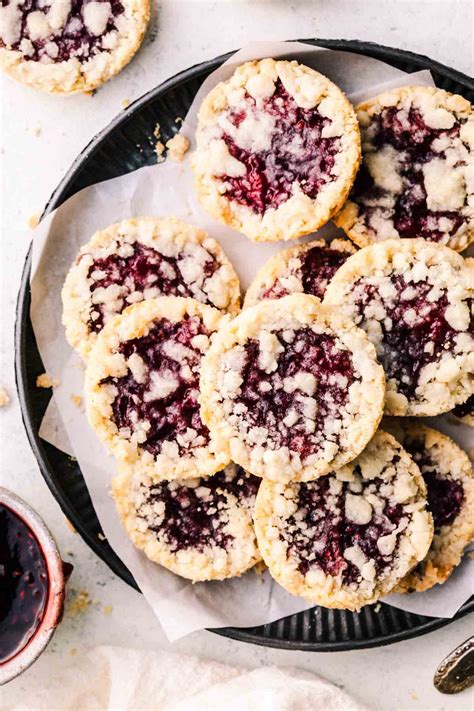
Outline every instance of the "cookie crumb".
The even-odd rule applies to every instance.
[[[69,655],[73,657],[74,656],[77,654],[77,648],[73,648],[75,647],[69,649]]]
[[[415,692],[411,692],[410,697],[411,695],[412,700],[416,701],[420,699],[419,698],[418,696]]]
[[[42,131],[42,127],[40,123],[36,124],[31,130],[31,132],[33,136],[38,137],[40,136]]]
[[[130,100],[127,98],[126,98],[122,100],[121,103],[122,108],[127,108],[130,104]]]
[[[159,123],[156,123],[153,133],[153,136],[158,139],[160,138],[161,134],[161,128]]]
[[[183,117],[177,116],[174,121],[177,124],[182,124],[184,121]]]
[[[71,395],[71,399],[72,401],[78,408],[81,407],[82,401],[82,397],[79,395]]]
[[[75,617],[85,612],[92,602],[89,594],[87,590],[78,590],[71,589],[71,598],[68,605],[67,610],[67,614],[71,617]]]
[[[99,531],[98,535],[98,539],[102,541],[107,541],[106,536],[105,536],[101,533]]]
[[[157,159],[158,163],[163,162],[164,160],[163,154],[165,150],[165,148],[164,144],[160,141],[158,141],[155,146],[155,151],[157,155]]]
[[[67,526],[70,530],[73,533],[77,533],[76,529],[74,527],[70,521],[67,517],[65,517],[65,521]]]
[[[0,387],[0,407],[6,407],[10,402],[10,398],[8,392],[2,387]]]
[[[380,612],[381,608],[381,604],[379,603],[378,602],[374,608],[374,611],[377,615]]]
[[[106,615],[106,616],[111,614],[113,609],[113,606],[110,604],[103,606],[103,614]]]
[[[27,221],[28,227],[32,230],[36,228],[39,223],[40,219],[40,215],[38,213],[34,213],[29,217]]]
[[[167,158],[175,162],[181,162],[183,159],[189,148],[190,144],[189,140],[182,134],[178,133],[166,143],[166,148],[168,149]]]
[[[40,388],[53,388],[59,385],[59,380],[54,379],[47,373],[43,373],[37,377],[36,382],[36,386]]]

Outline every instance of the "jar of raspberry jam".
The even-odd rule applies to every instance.
[[[49,642],[62,616],[65,598],[65,584],[73,567],[62,561],[55,542],[39,515],[25,502],[7,489],[0,487],[0,685],[8,682],[29,667],[37,658]]]

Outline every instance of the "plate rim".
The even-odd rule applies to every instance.
[[[43,478],[61,509],[93,552],[120,578],[134,589],[140,590],[133,577],[116,553],[111,559],[105,559],[102,543],[83,526],[64,494],[51,475],[49,463],[31,413],[32,407],[27,385],[24,341],[29,314],[30,302],[29,278],[31,269],[32,254],[30,245],[24,263],[17,297],[14,340],[14,359],[15,379],[21,415],[29,443]],[[378,647],[417,637],[445,626],[474,610],[474,596],[457,611],[453,618],[431,618],[415,627],[362,640],[313,642],[282,640],[254,634],[247,628],[228,627],[208,630],[216,634],[244,642],[280,649],[318,652],[343,651]],[[41,219],[47,216],[63,202],[70,183],[75,178],[89,158],[97,151],[105,138],[130,119],[145,106],[181,81],[194,79],[220,65],[236,52],[234,50],[187,68],[178,72],[144,94],[116,116],[85,145],[64,175],[46,203]],[[465,74],[424,55],[368,41],[353,40],[308,38],[297,41],[328,49],[364,54],[368,52],[374,53],[383,61],[402,59],[439,73],[454,81],[464,85],[474,92],[474,80]]]

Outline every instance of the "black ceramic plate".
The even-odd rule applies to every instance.
[[[175,117],[185,115],[200,85],[209,74],[231,55],[230,53],[181,72],[135,102],[90,142],[74,163],[49,200],[45,213],[49,213],[77,191],[87,186],[157,162],[152,137],[154,127],[158,121],[165,141],[177,131]],[[77,462],[38,437],[38,429],[51,394],[35,386],[36,377],[44,371],[37,348],[29,317],[30,300],[29,281],[31,255],[27,256],[18,298],[15,347],[17,387],[25,426],[33,450],[44,478],[69,520],[92,549],[129,585],[137,587],[133,577],[102,536],[100,527],[83,478]],[[360,614],[317,607],[266,625],[249,629],[225,628],[215,632],[236,639],[274,647],[315,651],[331,651],[376,646],[414,637],[445,625],[450,621],[407,613],[383,604],[376,611],[374,606],[365,607]],[[302,40],[308,43],[330,49],[350,51],[376,58],[408,72],[429,68],[438,86],[474,101],[474,82],[469,77],[422,56],[366,42],[335,40]],[[462,606],[456,618],[474,609],[474,600]]]

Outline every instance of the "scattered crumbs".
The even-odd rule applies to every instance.
[[[377,603],[374,608],[374,611],[376,614],[380,612],[381,608],[381,604],[379,603]]]
[[[74,656],[76,656],[77,652],[77,648],[73,647],[69,649],[69,655],[73,657]]]
[[[40,388],[53,388],[59,385],[59,380],[54,379],[47,373],[43,373],[37,377],[36,382],[36,386]]]
[[[153,136],[158,139],[160,138],[161,134],[161,128],[159,123],[156,123],[153,133]]]
[[[8,392],[2,387],[0,387],[0,407],[6,407],[10,402],[10,398]]]
[[[412,700],[416,701],[420,699],[419,698],[418,696],[415,692],[411,692],[410,697],[411,695]]]
[[[176,124],[182,124],[184,120],[182,117],[178,116],[174,120]]]
[[[178,162],[182,161],[189,148],[190,143],[186,136],[178,133],[166,143],[166,147],[168,150],[167,156],[171,161]]]
[[[66,524],[68,528],[69,528],[72,533],[76,533],[77,532],[76,530],[70,521],[67,517],[64,517],[65,519]]]
[[[121,105],[123,108],[127,108],[130,104],[130,99],[126,98],[121,101]]]
[[[75,617],[79,615],[84,613],[91,604],[92,601],[89,594],[87,590],[78,590],[71,589],[70,593],[71,597],[68,602],[67,609],[66,611],[68,616]]]
[[[28,227],[32,230],[36,228],[39,223],[40,219],[40,215],[38,213],[34,213],[29,217],[27,221]]]
[[[110,604],[103,606],[103,614],[106,615],[106,616],[111,614],[113,609],[113,606]]]
[[[157,141],[157,142],[155,146],[155,151],[157,155],[157,160],[159,164],[165,160],[163,156],[163,155],[165,148],[164,144],[160,141]]]
[[[102,541],[106,541],[106,536],[104,536],[100,531],[98,534],[98,539]]]
[[[77,458],[71,455],[68,455],[68,457],[69,461],[73,462],[77,462]]]
[[[72,401],[78,408],[81,407],[82,401],[82,397],[79,395],[71,395],[71,399]]]
[[[468,550],[467,555],[469,558],[474,560],[474,550],[470,551],[469,552]]]
[[[253,569],[257,575],[261,576],[266,571],[267,567],[263,561],[259,561],[254,567]]]

